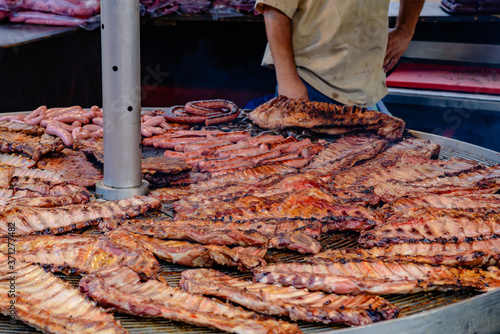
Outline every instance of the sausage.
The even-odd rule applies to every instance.
[[[152,131],[153,135],[161,135],[166,133],[166,130],[160,127],[152,126],[150,126],[150,130]]]
[[[230,101],[226,100],[218,99],[212,100],[205,100],[195,101],[189,102],[185,104],[185,111],[190,114],[197,115],[206,115],[211,114],[217,111],[225,113],[231,113],[239,109],[236,104]]]
[[[62,141],[67,147],[72,147],[73,143],[73,139],[72,134],[58,126],[52,123],[49,123],[46,128],[45,133],[53,135],[59,137]]]
[[[72,133],[72,137],[75,139],[86,139],[90,137],[90,132],[87,130],[80,127],[77,127],[73,129]]]
[[[207,126],[219,124],[229,122],[235,120],[239,115],[239,109],[234,111],[227,113],[219,115],[213,115],[206,118],[205,125]]]
[[[73,130],[75,128],[71,125],[57,121],[51,120],[49,120],[45,123],[47,127],[48,124],[53,124],[69,132],[70,134]]]
[[[151,137],[153,136],[153,132],[151,130],[147,125],[141,124],[141,135],[145,137]]]
[[[98,125],[103,126],[103,118],[101,117],[95,117],[93,118],[92,119],[92,123]]]
[[[25,123],[32,125],[39,125],[44,118],[46,116],[42,115],[40,115],[36,117],[25,121],[27,122]]]
[[[155,117],[151,117],[144,121],[144,124],[148,126],[158,127],[161,123],[165,122],[165,117],[163,116],[153,116]]]
[[[69,114],[65,115],[60,115],[56,117],[52,118],[52,120],[59,121],[65,123],[72,123],[76,121],[78,121],[82,123],[82,124],[86,124],[89,123],[89,117],[85,116],[87,115],[77,114]]]
[[[83,129],[87,129],[88,131],[92,132],[104,129],[100,126],[95,124],[87,124],[83,126]]]
[[[204,123],[206,119],[206,116],[199,116],[186,113],[183,106],[172,106],[174,107],[167,108],[164,113],[164,116],[167,121],[176,123],[189,124]]]
[[[26,120],[30,120],[35,118],[39,116],[40,116],[41,113],[46,111],[47,109],[47,108],[44,104],[36,109],[30,114],[26,117]]]
[[[99,130],[91,132],[89,136],[92,138],[103,138],[103,129],[99,129]]]

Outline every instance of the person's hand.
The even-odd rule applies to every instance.
[[[383,67],[385,72],[388,72],[395,68],[396,65],[401,57],[405,52],[412,38],[412,34],[405,31],[401,29],[395,29],[390,32],[389,33],[386,53]]]
[[[307,89],[303,82],[300,79],[296,80],[284,80],[278,83],[278,94],[285,96],[289,98],[299,99],[303,99],[308,100],[308,94]]]

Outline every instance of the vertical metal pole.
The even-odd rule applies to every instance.
[[[102,0],[101,6],[102,87],[104,122],[104,180],[96,184],[96,191],[106,199],[112,200],[147,194],[149,186],[147,181],[142,180],[141,167],[141,150],[140,113],[141,107],[140,64],[140,23],[139,0]]]

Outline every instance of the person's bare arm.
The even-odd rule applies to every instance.
[[[263,12],[265,23],[267,37],[275,67],[278,86],[278,94],[286,96],[290,98],[297,98],[308,99],[307,89],[297,73],[296,64],[294,58],[292,43],[292,33],[291,20],[282,12],[275,8],[270,6],[265,6]]]
[[[384,60],[384,68],[385,72],[391,71],[396,65],[400,58],[406,50],[414,34],[418,19],[425,0],[400,0],[400,7],[398,16],[396,22],[395,29],[390,32],[388,42],[385,59]]]

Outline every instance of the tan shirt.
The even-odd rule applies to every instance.
[[[277,8],[292,20],[292,41],[297,68],[299,76],[313,87],[325,95],[343,104],[370,107],[384,97],[388,92],[385,81],[386,75],[383,69],[383,62],[386,50],[388,34],[388,12],[390,0],[256,0],[256,10],[262,12],[263,4]],[[263,66],[272,66],[273,62],[269,47],[267,46],[262,63]]]

